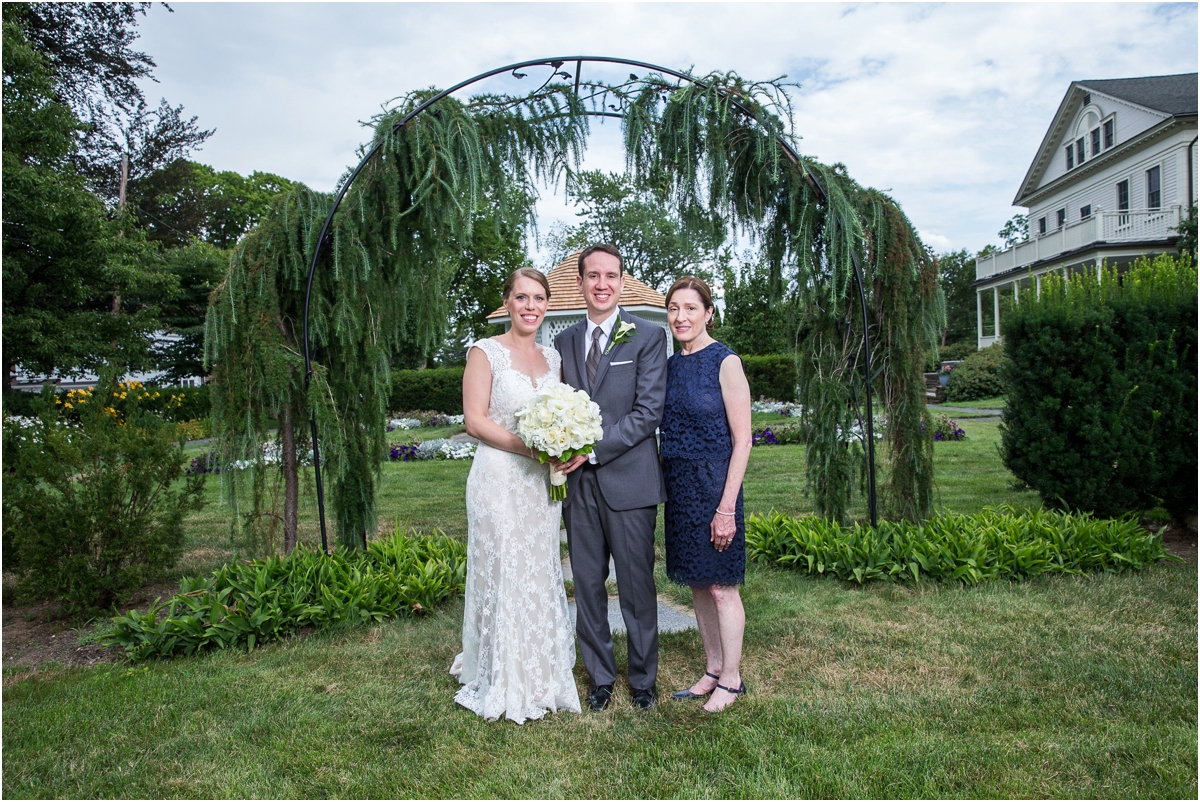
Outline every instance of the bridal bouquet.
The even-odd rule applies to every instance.
[[[564,461],[580,454],[588,454],[602,437],[602,420],[599,406],[583,390],[575,390],[566,384],[556,383],[535,394],[526,406],[515,413],[517,418],[517,433],[529,448],[537,451],[540,462],[544,463],[553,456]],[[550,473],[550,501],[559,501],[566,498],[566,475],[552,469]]]

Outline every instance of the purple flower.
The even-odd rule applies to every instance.
[[[419,445],[418,441],[414,441],[406,444],[396,443],[389,444],[389,460],[394,462],[397,461],[410,461],[416,459]]]

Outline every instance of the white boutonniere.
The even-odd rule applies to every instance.
[[[612,348],[621,343],[625,342],[631,338],[636,334],[636,326],[633,322],[621,321],[618,329],[610,341],[605,351],[605,355],[611,352]]]

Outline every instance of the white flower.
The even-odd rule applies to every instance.
[[[537,392],[525,407],[516,413],[518,422],[517,433],[528,446],[551,457],[560,457],[566,451],[585,452],[601,438],[603,431],[600,409],[585,392],[573,389],[564,384],[556,384]]]

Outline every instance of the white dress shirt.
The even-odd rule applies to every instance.
[[[586,364],[588,356],[590,352],[594,330],[598,328],[602,330],[603,334],[600,341],[600,347],[604,349],[610,340],[613,328],[619,316],[619,307],[616,307],[610,316],[605,320],[598,324],[592,321],[590,317],[586,317],[587,325],[584,341],[584,363]]]

